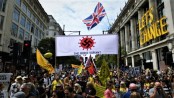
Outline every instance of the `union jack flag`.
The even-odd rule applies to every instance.
[[[95,8],[94,13],[85,19],[83,21],[85,25],[86,23],[86,25],[88,29],[89,30],[90,30],[98,24],[99,24],[102,19],[103,19],[106,14],[105,10],[101,3],[99,1],[97,5]]]

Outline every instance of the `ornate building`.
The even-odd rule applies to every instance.
[[[48,15],[49,19],[49,22],[47,31],[45,37],[54,37],[60,35],[65,35],[62,29],[58,23],[56,21],[52,15]]]
[[[174,22],[174,13],[172,13],[174,10],[174,0],[128,0],[121,12],[117,17],[117,18],[112,27],[109,31],[109,33],[113,33],[115,32],[119,35],[120,39],[120,56],[125,58],[125,65],[134,67],[139,66],[143,69],[149,68],[152,69],[157,70],[161,70],[165,69],[168,65],[170,66],[174,66],[173,64],[174,58]]]

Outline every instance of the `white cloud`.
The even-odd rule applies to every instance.
[[[106,30],[110,29],[109,28],[109,24],[115,23],[114,22],[117,16],[120,12],[120,8],[122,8],[125,6],[125,2],[127,2],[127,0],[39,0],[43,8],[44,8],[48,15],[52,15],[60,25],[63,29],[63,25],[65,25],[65,31],[81,31],[81,35],[89,35],[96,34],[100,34],[104,33],[101,31]],[[98,2],[101,2],[104,7],[107,14],[99,24],[95,27],[92,30],[88,31],[86,25],[81,21],[83,20],[93,13],[94,9]],[[67,35],[71,33],[69,32],[65,32]],[[77,35],[77,33],[74,33],[74,35]],[[108,21],[109,19],[109,23],[108,24]]]

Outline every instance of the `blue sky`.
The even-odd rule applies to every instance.
[[[59,23],[63,30],[63,25],[65,25],[65,31],[80,31],[81,35],[87,35],[102,34],[103,32],[104,31],[109,29],[110,28],[110,24],[113,24],[120,12],[120,8],[121,9],[124,7],[127,0],[39,0],[43,8],[44,8],[48,15],[52,15],[57,22],[58,23]],[[105,16],[101,22],[95,27],[89,31],[86,26],[82,21],[83,20],[93,13],[96,6],[98,2],[102,3],[103,7],[104,6],[107,16]],[[66,35],[70,35],[68,34],[74,35],[78,35],[78,33],[66,32],[65,33]]]

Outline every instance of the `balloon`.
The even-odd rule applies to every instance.
[[[46,53],[44,55],[45,58],[49,58],[52,57],[53,54],[50,52]]]

